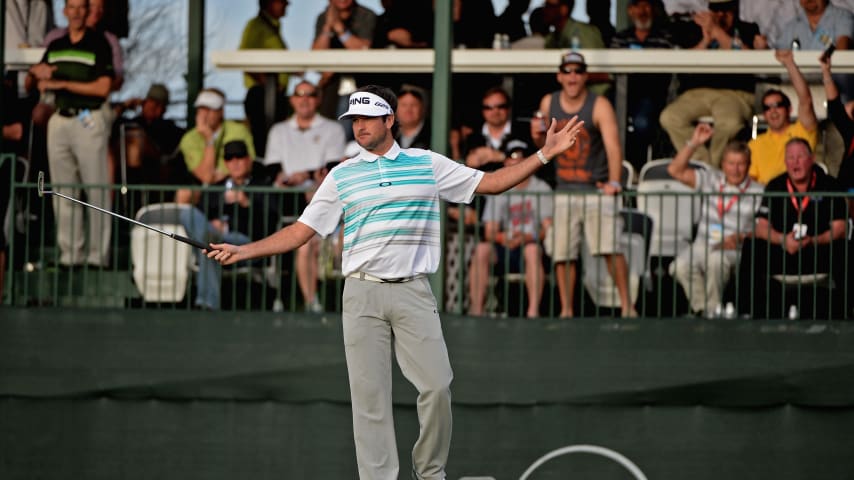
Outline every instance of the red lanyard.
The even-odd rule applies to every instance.
[[[732,207],[738,199],[741,194],[743,194],[750,185],[751,181],[750,178],[748,178],[744,187],[739,189],[739,194],[732,195],[724,207],[723,197],[722,193],[723,193],[726,181],[724,181],[720,184],[719,191],[720,194],[718,199],[717,208],[719,216],[722,223],[724,219],[724,216]]]
[[[800,213],[806,208],[810,201],[810,197],[808,196],[802,198],[800,204],[798,202],[794,194],[794,189],[790,179],[787,178],[787,188],[790,194],[790,199],[796,210]],[[816,175],[814,171],[812,177],[810,184],[809,189],[810,191],[814,188],[816,180]]]

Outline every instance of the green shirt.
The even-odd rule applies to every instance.
[[[586,49],[595,49],[606,48],[602,39],[601,34],[596,26],[576,21],[570,18],[566,23],[564,27],[559,34],[551,33],[546,38],[546,48],[573,48],[572,41],[573,35],[578,38],[579,44],[577,48]]]
[[[214,146],[216,150],[216,168],[218,172],[228,173],[224,160],[224,144],[234,140],[243,140],[247,145],[250,157],[254,160],[256,156],[252,136],[246,126],[238,122],[225,120],[214,141]],[[183,135],[179,145],[180,150],[184,157],[185,164],[190,172],[196,169],[201,163],[205,147],[205,138],[194,128]]]
[[[41,61],[57,68],[52,75],[53,79],[88,83],[104,76],[112,78],[114,74],[112,62],[112,51],[104,36],[87,29],[81,39],[76,43],[72,43],[69,35],[67,34],[51,42],[45,51]],[[90,96],[77,94],[64,89],[56,90],[56,108],[88,108],[93,110],[99,108],[105,102],[105,97]]]
[[[280,24],[279,20],[271,17],[265,12],[260,12],[259,15],[251,19],[246,25],[243,31],[239,49],[271,49],[286,50],[287,47],[280,33]],[[288,74],[280,73],[278,79],[278,85],[282,88],[286,88],[288,81]],[[244,73],[244,83],[247,88],[254,86],[257,82],[249,75]]]

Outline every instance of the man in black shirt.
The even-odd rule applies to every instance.
[[[842,292],[844,274],[845,236],[847,212],[845,200],[840,196],[822,196],[820,192],[842,192],[837,181],[815,165],[813,154],[806,140],[797,137],[787,141],[785,162],[787,171],[769,182],[764,191],[783,193],[788,195],[765,196],[758,211],[754,238],[745,240],[739,271],[739,312],[750,314],[754,318],[780,318],[786,309],[796,306],[802,318],[813,317],[814,306],[818,318],[840,313],[837,309],[844,296]],[[823,276],[833,281],[831,300],[817,300],[820,290],[815,287]],[[797,279],[797,293],[793,295],[784,286],[791,283],[791,279]],[[832,311],[825,310],[831,303]]]
[[[278,217],[276,205],[262,193],[251,193],[244,190],[248,186],[270,186],[274,183],[262,164],[254,162],[244,141],[236,140],[224,144],[225,163],[229,173],[227,177],[215,185],[226,189],[213,189],[204,192],[196,208],[183,210],[180,219],[190,238],[204,243],[221,242],[243,245],[255,238],[261,238],[275,231]],[[220,265],[208,259],[201,250],[195,250],[198,266],[196,307],[212,310],[220,309]]]
[[[114,74],[111,49],[104,36],[87,28],[85,22],[89,9],[87,0],[66,0],[63,11],[68,21],[68,33],[49,44],[40,63],[31,67],[27,82],[28,88],[36,86],[43,96],[54,96],[56,110],[48,122],[47,136],[49,171],[57,192],[76,197],[80,196],[77,189],[65,188],[61,184],[81,184],[98,185],[110,183],[106,151],[110,127],[101,107],[110,91]],[[88,217],[88,241],[83,227],[84,209],[77,204],[61,203],[59,197],[55,197],[53,204],[57,222],[57,243],[60,252],[59,263],[63,265],[77,265],[85,263],[94,266],[105,266],[109,258],[111,223],[106,216],[96,212]],[[85,190],[88,203],[107,210],[111,210],[111,197],[106,190],[90,187]]]

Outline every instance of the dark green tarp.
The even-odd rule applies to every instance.
[[[572,320],[478,319],[444,316],[444,329],[454,369],[455,424],[448,478],[474,474],[516,479],[539,456],[568,444],[594,444],[613,449],[633,460],[650,479],[691,478],[841,479],[854,477],[854,326],[844,323],[671,320]],[[164,310],[132,311],[3,309],[0,316],[0,478],[356,478],[343,350],[339,318],[262,313],[210,313]],[[533,478],[632,478],[622,469],[603,458],[581,453],[549,462]],[[402,471],[409,469],[409,451],[417,433],[413,388],[396,371],[395,394]]]

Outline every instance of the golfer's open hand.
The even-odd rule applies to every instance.
[[[556,119],[552,118],[546,134],[546,139],[542,149],[543,154],[550,159],[570,148],[576,143],[577,136],[582,127],[584,122],[578,119],[578,116],[574,116],[558,131]]]
[[[218,244],[211,244],[209,249],[205,251],[208,257],[218,262],[222,265],[231,265],[241,260],[240,247],[235,245],[224,243]]]

